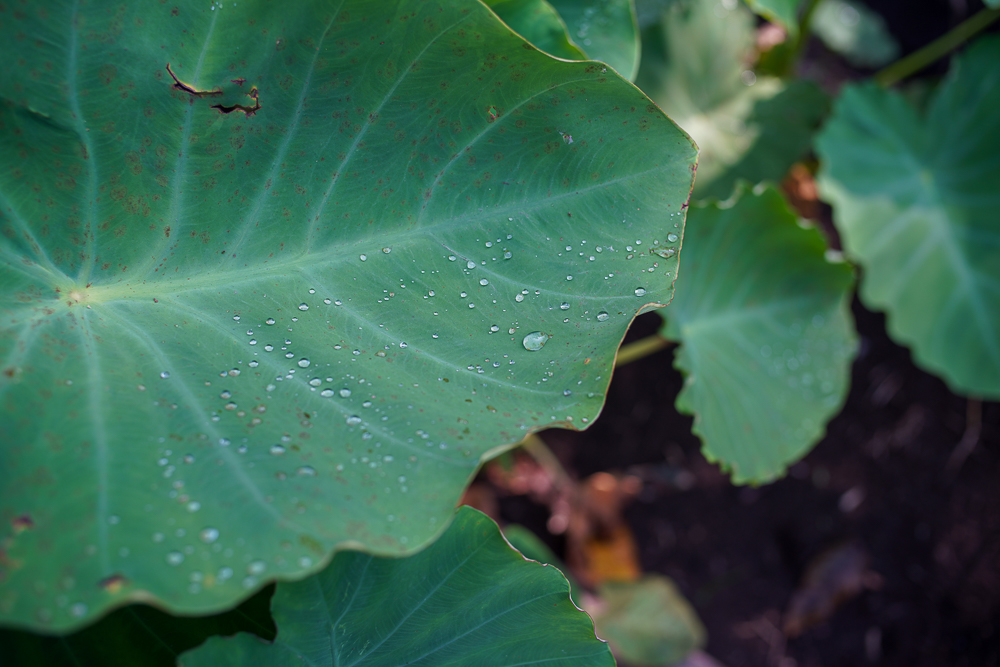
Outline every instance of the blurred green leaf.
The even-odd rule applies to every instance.
[[[793,36],[798,33],[798,12],[803,0],[747,0],[747,3],[754,12],[763,16],[773,22],[780,24],[787,30],[788,34]]]
[[[538,48],[556,57],[572,60],[584,60],[588,57],[568,36],[567,27],[558,13],[546,0],[486,0],[486,4],[512,29]]]
[[[633,86],[596,63],[559,61],[526,46],[483,5],[465,0],[238,2],[117,3],[0,5],[0,41],[20,47],[0,71],[0,401],[0,623],[52,632],[79,628],[111,609],[138,600],[190,615],[224,610],[270,581],[302,579],[348,544],[383,554],[411,553],[436,537],[480,462],[550,423],[582,428],[599,414],[618,346],[638,309],[670,301],[673,279],[629,260],[619,241],[661,239],[663,218],[681,209],[689,194],[696,152],[689,139]]]
[[[849,305],[854,275],[849,264],[826,259],[827,245],[817,229],[802,226],[777,190],[769,186],[752,190],[741,184],[731,201],[691,206],[684,241],[684,261],[677,291],[671,306],[660,311],[666,321],[662,335],[680,343],[674,365],[685,374],[685,384],[676,402],[679,411],[694,415],[694,432],[702,439],[705,456],[731,472],[733,483],[766,483],[782,475],[786,466],[802,457],[824,434],[826,422],[840,409],[848,390],[855,340]]]
[[[598,592],[604,603],[595,620],[599,635],[609,640],[616,657],[630,664],[655,667],[679,664],[692,651],[705,645],[706,633],[695,611],[669,578],[659,575],[648,575],[637,581],[627,582],[607,582],[600,585]]]
[[[494,522],[476,510],[462,506],[448,530],[426,550],[407,558],[380,558],[356,552],[339,552],[325,571],[297,583],[279,583],[271,606],[279,632],[271,645],[245,633],[230,639],[213,637],[201,647],[180,657],[181,667],[219,667],[227,665],[283,666],[291,664],[347,664],[365,667],[396,665],[477,665],[483,667],[538,664],[574,666],[615,665],[608,646],[596,638],[591,619],[571,603],[568,582],[556,568],[528,561],[506,543]]]
[[[811,150],[814,135],[829,111],[830,101],[825,92],[811,81],[796,80],[789,83],[774,96],[756,101],[747,120],[747,126],[757,128],[757,134],[752,144],[738,160],[716,178],[697,190],[701,197],[725,198],[731,195],[737,180],[744,180],[755,183],[767,180],[780,181],[791,166]]]
[[[640,52],[640,43],[635,11],[632,0],[549,0],[562,17],[568,27],[571,39],[585,51],[591,59],[605,62],[630,81],[634,81],[639,66]]]
[[[876,68],[887,64],[899,57],[900,47],[896,40],[889,31],[882,17],[862,3],[851,0],[823,0],[816,9],[811,20],[811,29],[824,43],[828,48],[844,57],[848,62],[857,67]]]
[[[823,165],[818,180],[823,198],[834,206],[834,217],[848,255],[864,267],[859,294],[868,307],[887,311],[887,328],[892,338],[911,347],[916,363],[942,376],[956,392],[997,399],[1000,391],[1000,176],[1000,36],[987,36],[977,41],[955,60],[949,74],[929,101],[925,112],[916,111],[901,94],[869,84],[847,86],[835,104],[833,115],[816,142]]]
[[[699,143],[700,155],[694,197],[728,197],[736,180],[743,178],[755,183],[767,179],[779,180],[794,162],[810,149],[812,134],[827,110],[826,97],[816,85],[802,81],[787,86],[777,78],[756,75],[749,64],[754,55],[754,15],[741,4],[729,11],[716,0],[696,0],[674,4],[663,16],[659,34],[653,33],[643,43],[643,58],[636,84]]]

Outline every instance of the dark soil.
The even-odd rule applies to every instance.
[[[691,419],[672,408],[682,382],[669,349],[616,371],[603,416],[587,432],[548,431],[543,436],[572,472],[581,477],[602,470],[630,470],[646,480],[644,491],[625,513],[640,546],[643,569],[672,576],[697,609],[710,635],[706,651],[729,667],[826,667],[874,665],[909,667],[1000,665],[1000,434],[1000,403],[982,404],[982,432],[977,446],[954,478],[944,468],[966,428],[967,400],[950,392],[941,380],[913,366],[908,350],[894,344],[885,333],[883,317],[854,305],[861,346],[846,406],[829,425],[827,437],[782,480],[759,488],[736,487],[700,454],[700,443],[691,433]],[[871,570],[880,575],[881,585],[847,600],[829,620],[786,642],[780,632],[782,616],[808,564],[826,550],[850,540],[869,553]],[[502,502],[505,519],[532,523],[543,530],[544,509],[532,513],[522,500]],[[629,339],[653,333],[660,322],[655,314],[638,319]],[[696,482],[685,491],[673,483],[687,470]]]

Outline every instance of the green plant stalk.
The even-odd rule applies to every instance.
[[[673,342],[657,334],[655,334],[634,342],[625,345],[620,348],[616,359],[615,366],[617,368],[650,355],[673,345]]]
[[[937,39],[918,50],[886,67],[874,75],[874,79],[881,87],[888,87],[920,71],[959,47],[1000,18],[1000,8],[982,10]]]
[[[823,0],[809,0],[800,18],[796,40],[789,63],[797,63],[808,41],[810,34],[811,21],[815,11]]]

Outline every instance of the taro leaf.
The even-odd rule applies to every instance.
[[[512,29],[538,48],[556,57],[573,60],[585,60],[588,56],[568,37],[566,25],[553,7],[545,0],[485,0],[486,4]]]
[[[747,3],[754,12],[763,16],[769,20],[785,27],[788,32],[793,35],[798,33],[798,27],[797,16],[799,7],[803,0],[747,0]]]
[[[631,80],[635,80],[640,58],[640,41],[633,0],[549,0],[568,26],[571,39],[582,48],[590,58],[607,63],[623,76]]]
[[[63,632],[127,601],[149,601],[179,613],[207,613],[227,608],[271,579],[298,579],[315,570],[336,549],[355,545],[385,555],[419,549],[443,529],[463,488],[481,460],[549,424],[584,427],[600,410],[618,343],[638,309],[670,299],[676,261],[629,261],[628,244],[647,248],[662,240],[663,221],[680,212],[690,188],[695,151],[689,139],[632,85],[594,63],[557,62],[514,35],[483,5],[466,1],[211,3],[1,6],[0,38],[19,49],[0,72],[0,313],[0,517],[0,623]]]
[[[694,196],[728,195],[737,177],[747,178],[754,182],[769,178],[780,179],[790,165],[808,149],[811,133],[825,107],[821,93],[809,84],[799,84],[782,99],[777,96],[786,88],[778,78],[756,76],[745,64],[754,51],[754,16],[742,4],[730,11],[714,0],[694,0],[674,4],[664,15],[661,25],[661,39],[644,41],[642,66],[636,84],[698,142],[701,153]],[[763,106],[762,101],[774,101],[770,108]]]
[[[802,227],[777,190],[769,186],[750,191],[745,184],[738,187],[733,201],[692,206],[684,242],[683,280],[669,309],[662,312],[666,319],[663,336],[680,343],[674,365],[687,376],[676,405],[680,411],[694,415],[693,431],[701,437],[705,456],[731,471],[733,483],[765,483],[781,475],[787,465],[801,457],[824,433],[826,421],[839,410],[847,392],[855,342],[849,306],[853,277],[850,265],[825,259],[826,245],[818,230]]]
[[[780,181],[788,171],[791,165],[808,153],[812,146],[813,136],[826,116],[830,105],[828,96],[813,81],[797,80],[789,83],[774,96],[756,101],[746,121],[748,127],[756,128],[756,136],[752,144],[738,160],[715,178],[695,190],[703,197],[726,198],[732,194],[736,181],[745,180],[755,183],[765,180]]]
[[[888,64],[898,57],[900,50],[899,44],[889,31],[881,16],[860,2],[852,2],[848,0],[825,0],[817,8],[812,18],[811,29],[824,43],[831,50],[841,55],[854,66],[860,67],[875,68]]]
[[[290,664],[378,666],[385,665],[479,665],[483,667],[510,665],[615,665],[608,646],[596,638],[591,619],[571,603],[568,582],[557,569],[526,560],[507,544],[493,521],[470,507],[461,507],[449,529],[429,548],[408,558],[381,558],[353,551],[339,552],[325,570],[301,582],[278,584],[271,608],[279,631],[273,645],[245,633],[230,639],[216,637],[180,658],[181,667],[237,665],[286,665]]]
[[[1000,115],[1000,38],[993,36],[980,40],[960,56],[922,114],[909,105],[900,94],[868,85],[846,87],[836,104],[833,115],[818,138],[816,147],[823,160],[819,180],[822,197],[833,205],[835,219],[847,253],[864,267],[859,294],[868,307],[887,311],[887,328],[892,338],[911,347],[916,363],[942,376],[956,392],[1000,399],[1000,186]]]
[[[512,547],[518,550],[525,558],[555,567],[563,573],[570,585],[570,595],[575,604],[582,607],[579,597],[582,589],[580,585],[573,576],[571,572],[541,539],[526,527],[516,524],[508,524],[502,530],[504,537]]]
[[[633,665],[649,665],[655,667],[678,664],[692,651],[705,645],[706,633],[695,611],[670,579],[661,575],[648,575],[637,581],[607,582],[601,585],[598,592],[604,603],[601,612],[594,617],[599,633],[609,641],[617,657]]]

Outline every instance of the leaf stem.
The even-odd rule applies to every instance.
[[[975,35],[1000,18],[1000,8],[982,10],[929,44],[886,67],[874,75],[874,79],[881,87],[888,87],[922,70],[965,43]]]
[[[805,8],[799,21],[798,32],[790,61],[790,63],[797,63],[806,44],[810,36],[811,21],[814,13],[822,0],[810,0]]]
[[[625,345],[620,348],[616,359],[615,366],[617,368],[650,355],[673,345],[672,341],[662,337],[658,333]]]
[[[538,434],[533,433],[528,436],[520,443],[524,450],[550,475],[557,486],[564,490],[573,488],[573,480],[555,455]]]

